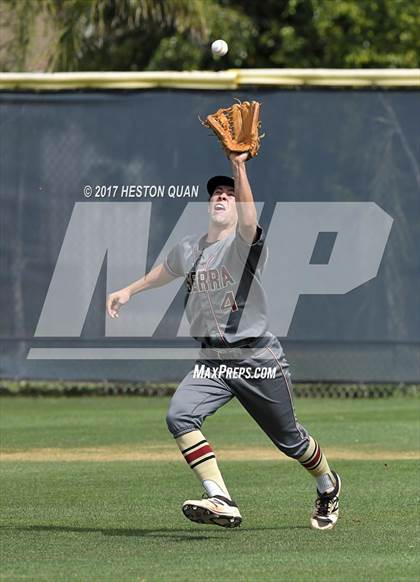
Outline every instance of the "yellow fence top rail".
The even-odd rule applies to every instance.
[[[165,88],[207,90],[233,90],[248,86],[283,87],[310,86],[339,87],[420,87],[420,69],[253,69],[230,69],[219,72],[194,71],[125,72],[85,72],[63,73],[0,73],[0,90],[35,90],[39,91],[83,89],[146,89]]]

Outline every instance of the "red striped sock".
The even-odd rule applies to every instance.
[[[194,430],[175,439],[187,463],[194,472],[210,496],[214,495],[214,491],[231,499],[218,466],[215,455],[211,447],[203,435],[200,430]]]
[[[332,474],[326,458],[322,451],[322,450],[318,443],[311,437],[309,437],[310,440],[308,448],[302,456],[298,458],[298,460],[302,466],[312,474],[316,478],[321,476],[327,474],[332,476]]]
[[[188,447],[181,451],[185,459],[189,465],[191,469],[195,468],[197,466],[202,463],[211,459],[215,459],[215,456],[211,447],[204,438],[193,445]]]

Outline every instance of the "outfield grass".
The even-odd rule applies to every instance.
[[[387,460],[386,454],[419,450],[418,400],[408,398],[370,401],[306,400],[297,401],[298,417],[327,448],[385,451],[384,459],[375,461],[335,460],[333,464],[343,477],[342,514],[336,530],[316,533],[307,527],[314,496],[312,480],[296,463],[265,461],[220,461],[226,480],[240,506],[245,521],[237,531],[193,524],[184,519],[179,508],[184,498],[200,494],[199,484],[183,462],[2,462],[1,579],[116,581],[253,580],[285,580],[298,581],[419,580],[416,533],[418,521],[419,471],[417,460]],[[125,398],[89,398],[81,399],[0,399],[3,451],[30,451],[37,448],[132,447],[147,445],[175,446],[164,425],[167,399]],[[273,446],[236,403],[232,403],[206,422],[206,434],[215,447]]]

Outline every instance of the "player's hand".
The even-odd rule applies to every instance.
[[[126,288],[121,290],[117,291],[108,295],[107,302],[106,306],[108,315],[112,318],[117,318],[119,317],[118,313],[122,305],[126,304],[129,300],[131,296],[129,291]]]
[[[229,160],[233,163],[243,163],[247,161],[249,157],[249,153],[248,152],[240,153],[234,152],[230,152],[228,158],[229,156]]]

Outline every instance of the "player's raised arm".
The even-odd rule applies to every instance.
[[[237,204],[238,222],[239,231],[242,238],[250,244],[254,242],[257,231],[257,223],[258,225],[257,213],[251,188],[246,171],[246,161],[248,158],[248,152],[239,154],[233,152],[228,155],[231,162],[233,175],[235,184],[235,195]]]
[[[214,114],[208,115],[202,124],[213,131],[230,158],[235,184],[235,195],[237,204],[238,226],[241,237],[250,244],[254,243],[257,233],[257,214],[251,189],[246,172],[245,163],[248,158],[256,156],[260,147],[260,141],[263,136],[259,134],[261,124],[259,119],[260,103],[253,101],[251,103],[247,101],[241,102],[237,100],[231,107],[218,109]]]
[[[164,265],[160,264],[143,277],[135,281],[126,287],[108,295],[106,308],[108,315],[112,318],[118,318],[118,313],[122,305],[126,304],[130,300],[131,296],[142,291],[149,289],[160,287],[173,281],[177,276],[170,273]]]

